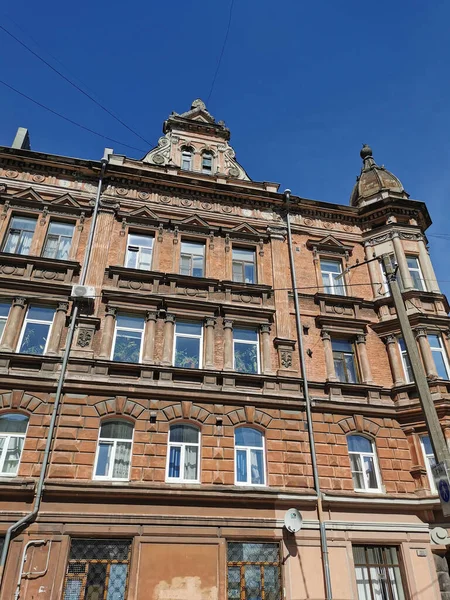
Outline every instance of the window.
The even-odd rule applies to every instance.
[[[357,383],[359,380],[354,348],[353,344],[346,340],[332,340],[332,349],[336,376],[340,382],[351,383]]]
[[[121,539],[72,539],[69,558],[64,584],[63,600],[125,600],[127,596],[128,576],[131,548],[131,540]]]
[[[424,435],[420,437],[421,445],[424,457],[427,474],[429,480],[430,488],[431,492],[436,493],[437,492],[432,471],[432,467],[436,465],[436,461],[429,435]]]
[[[202,173],[208,174],[212,174],[213,160],[213,155],[209,152],[204,152],[202,156]]]
[[[202,332],[203,328],[201,324],[192,322],[176,322],[175,329],[175,359],[174,363],[176,367],[191,368],[202,368]]]
[[[355,490],[360,491],[380,491],[380,478],[376,454],[373,442],[367,438],[360,435],[349,435],[347,439],[348,448],[350,459],[352,475]]]
[[[239,328],[235,328],[233,333],[234,370],[239,372],[248,373],[259,373],[259,359],[258,334],[255,329]]]
[[[66,260],[68,259],[73,237],[74,225],[71,224],[54,221],[50,223],[43,253],[44,257],[62,260]]]
[[[142,342],[144,327],[144,318],[132,316],[122,314],[117,316],[113,344],[111,360],[122,362],[139,363],[141,359]]]
[[[322,279],[325,294],[345,295],[345,286],[343,277],[341,260],[322,259],[320,260]]]
[[[190,242],[182,241],[181,246],[181,267],[180,271],[182,275],[185,275],[197,277],[204,277],[204,268],[205,244],[201,242]]]
[[[406,255],[407,264],[410,275],[412,279],[414,289],[426,291],[425,283],[422,274],[420,266],[418,257],[409,255]]]
[[[358,600],[405,600],[405,595],[402,582],[401,570],[399,560],[398,551],[396,547],[384,546],[355,546],[353,548],[353,554],[358,594]]]
[[[181,169],[189,171],[194,170],[192,169],[193,165],[193,152],[192,148],[183,148],[182,151]]]
[[[247,543],[229,542],[227,548],[227,574],[228,600],[259,600],[263,597],[267,600],[282,600],[280,550],[277,543]]]
[[[233,282],[256,283],[255,262],[255,254],[254,250],[239,248],[233,248],[232,255],[232,264]]]
[[[8,303],[0,303],[0,341],[1,341],[8,317],[10,309],[10,304]]]
[[[146,270],[150,270],[152,259],[153,236],[136,234],[129,233],[128,237],[128,241],[125,265],[128,268],[132,268]]]
[[[18,348],[18,352],[28,354],[41,355],[45,354],[55,310],[49,307],[37,306],[29,306],[19,341]]]
[[[8,414],[4,415],[0,415],[0,475],[5,476],[15,476],[17,473],[24,444],[28,421],[28,417],[21,414]]]
[[[128,480],[131,460],[131,453],[133,433],[133,425],[125,421],[106,421],[101,426],[99,436],[95,465],[95,479],[114,480]]]
[[[185,424],[177,424],[170,427],[169,436],[169,443],[167,469],[167,480],[174,482],[186,482],[188,483],[199,482],[199,461],[200,433],[197,427]]]
[[[430,344],[432,354],[436,368],[437,373],[440,378],[447,380],[449,379],[449,367],[448,360],[441,336],[434,334],[428,334],[428,340]]]
[[[412,383],[414,380],[411,364],[404,340],[401,336],[398,339],[399,348],[405,377],[405,381],[408,383]]]
[[[31,243],[36,225],[36,218],[14,216],[11,221],[11,222],[4,245],[3,252],[12,253],[23,255],[28,255],[30,250]]]
[[[240,427],[235,430],[235,480],[237,485],[265,485],[265,466],[264,443],[264,437],[262,433],[255,429],[247,427]]]

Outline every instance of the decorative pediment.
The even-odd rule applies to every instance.
[[[65,206],[75,208],[81,208],[81,205],[68,193],[66,193],[61,196],[51,201],[51,204],[54,205]]]
[[[331,254],[348,256],[352,254],[353,247],[344,244],[331,235],[328,235],[323,238],[319,240],[308,240],[306,244],[307,248],[313,251],[314,255],[320,252]]]
[[[205,104],[202,100],[198,99],[193,102],[190,110],[183,113],[180,116],[187,119],[200,121],[208,123],[215,123],[215,119],[208,111]]]
[[[126,216],[131,217],[135,217],[149,219],[156,221],[160,221],[160,217],[150,209],[146,206],[145,206],[138,208],[131,212]]]
[[[195,214],[191,216],[176,223],[179,225],[197,227],[201,227],[210,228],[210,227],[209,223],[199,216]]]
[[[257,230],[247,223],[243,223],[231,229],[230,231],[234,233],[238,233],[244,235],[256,236],[261,237],[262,235],[261,233],[257,231]]]
[[[13,199],[18,199],[34,201],[42,203],[46,202],[34,189],[30,187],[15,194],[10,198]]]

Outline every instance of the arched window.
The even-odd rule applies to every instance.
[[[211,152],[204,152],[202,155],[202,173],[208,174],[212,174],[213,168],[213,156]]]
[[[115,421],[107,421],[102,424],[100,430],[95,463],[94,479],[117,480],[128,480],[131,461],[131,454],[133,434],[133,426],[130,422],[117,420]]]
[[[247,427],[241,427],[235,430],[235,481],[237,485],[265,485],[265,466],[264,437],[262,433],[255,429]]]
[[[193,171],[193,155],[194,153],[192,148],[190,147],[185,147],[182,149],[181,156],[182,160],[181,161],[181,169],[189,171]]]
[[[175,424],[170,427],[169,435],[167,467],[167,480],[173,482],[188,482],[190,483],[199,481],[199,463],[200,433],[197,427],[186,424]]]
[[[347,439],[348,448],[350,459],[352,475],[355,490],[364,491],[381,491],[381,481],[376,453],[375,447],[373,441],[360,435],[349,435]]]
[[[24,444],[28,421],[28,417],[21,414],[6,414],[0,416],[0,475],[5,476],[15,476],[17,473]]]

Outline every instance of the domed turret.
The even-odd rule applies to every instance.
[[[372,156],[372,149],[365,143],[360,152],[363,163],[361,173],[358,177],[350,198],[350,204],[353,206],[359,206],[379,200],[386,193],[391,193],[405,198],[409,197],[399,179],[389,171],[382,166],[378,166]]]

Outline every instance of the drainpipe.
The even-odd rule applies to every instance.
[[[317,494],[317,507],[320,533],[321,551],[325,585],[326,596],[326,600],[332,600],[332,592],[327,540],[325,523],[323,519],[322,496],[319,479],[312,418],[311,407],[305,360],[300,308],[299,303],[297,289],[297,284],[292,243],[290,216],[291,191],[287,189],[284,194],[287,211],[286,216],[289,256],[294,304],[300,363],[303,380],[304,395],[306,407],[306,415],[314,483],[314,487]]]
[[[71,321],[68,330],[65,350],[63,356],[51,419],[48,432],[41,471],[37,485],[33,510],[29,513],[10,526],[7,531],[4,540],[4,545],[0,560],[0,590],[2,585],[6,561],[12,536],[15,532],[33,522],[37,517],[43,495],[44,483],[47,469],[49,462],[54,431],[55,429],[68,363],[72,343],[75,331],[76,323],[79,308],[78,304],[74,304],[72,312]],[[84,286],[94,237],[94,232],[96,224],[103,182],[103,178],[109,161],[109,157],[112,153],[112,149],[105,149],[104,155],[101,161],[101,167],[90,231],[87,244],[85,257],[80,275],[79,284]]]

